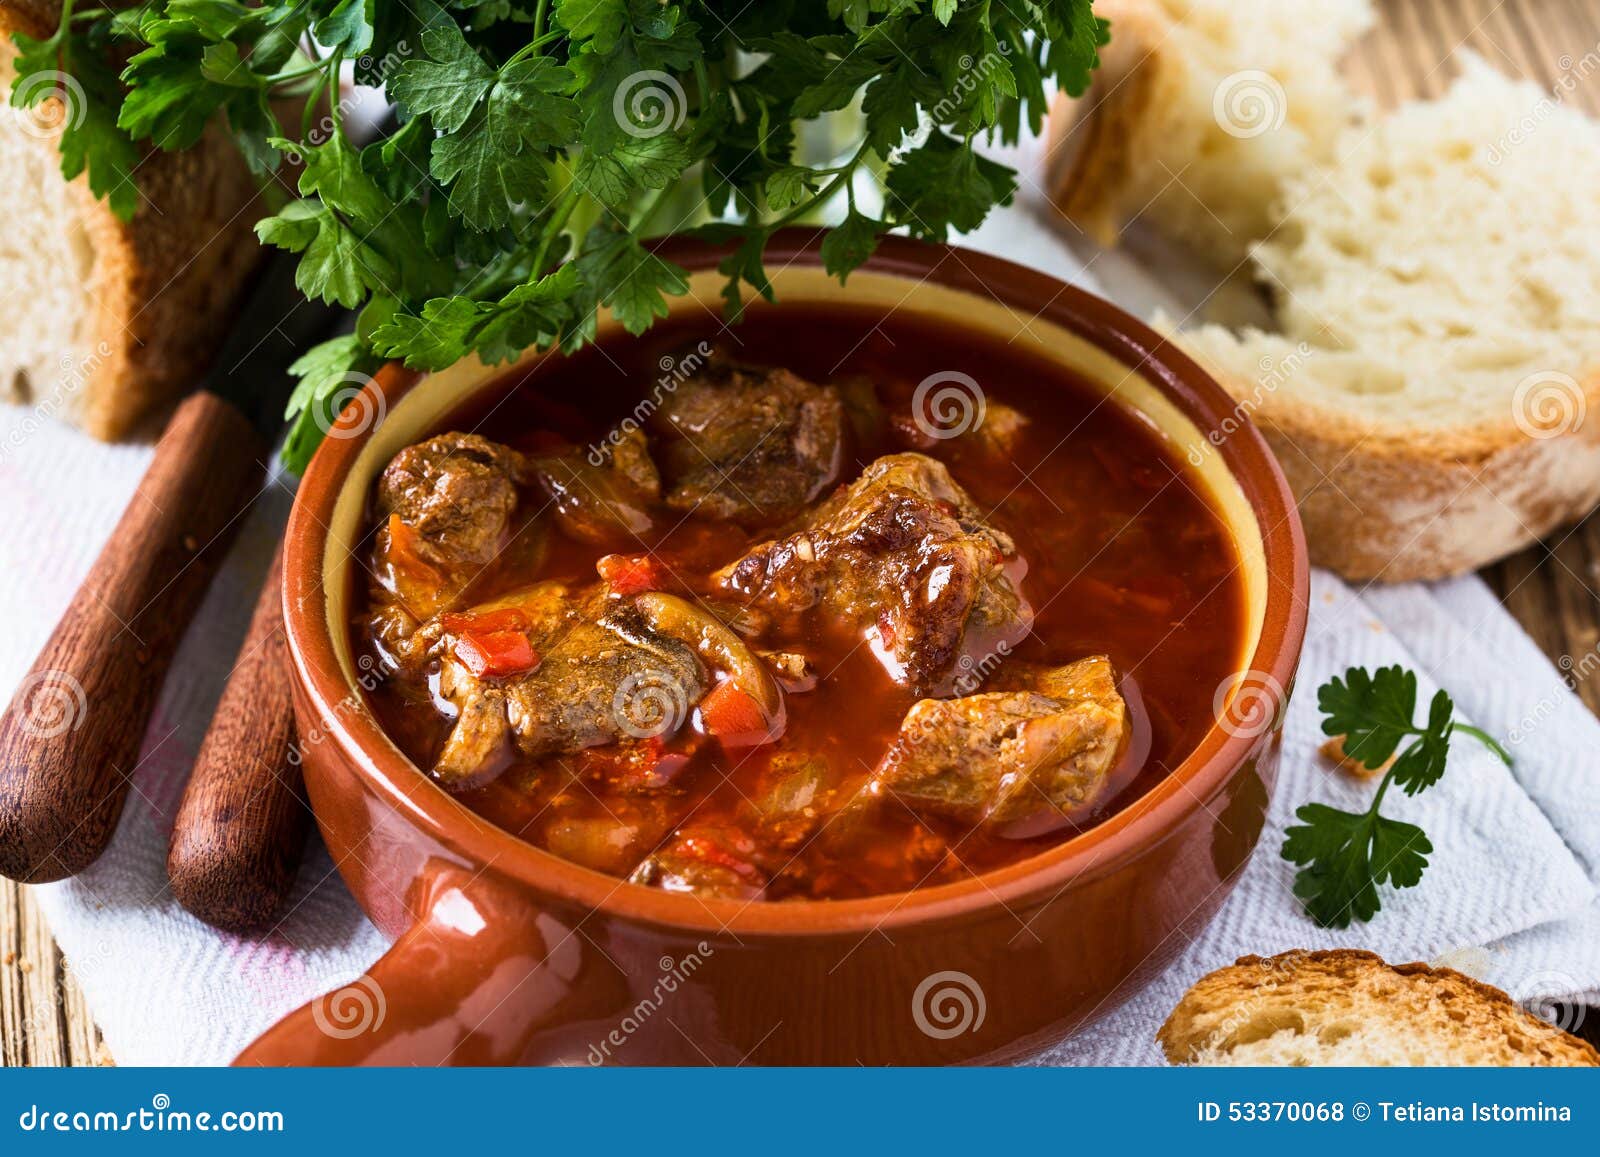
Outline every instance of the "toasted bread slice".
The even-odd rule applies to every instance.
[[[136,171],[142,201],[132,222],[123,223],[90,193],[83,175],[69,183],[60,176],[59,129],[75,111],[70,88],[64,101],[55,95],[33,110],[0,108],[0,203],[7,208],[0,222],[0,283],[7,295],[7,308],[0,312],[0,399],[34,406],[42,416],[65,418],[102,440],[131,434],[144,418],[196,382],[212,356],[261,251],[250,231],[258,213],[257,184],[234,149],[219,133],[180,153],[151,152]],[[9,0],[0,6],[0,95],[8,101],[14,75],[14,30],[39,39],[52,34],[60,13],[57,0]]]
[[[1336,139],[1362,107],[1337,71],[1346,47],[1374,22],[1370,0],[1097,0],[1095,12],[1111,21],[1111,37],[1089,91],[1079,100],[1061,99],[1052,113],[1046,184],[1056,208],[1101,244],[1113,245],[1125,226],[1136,218],[1228,270],[1246,260],[1251,243],[1268,233],[1285,180],[1332,159]]]
[[[1351,950],[1284,953],[1270,958],[1247,956],[1202,978],[1188,990],[1157,1035],[1170,1063],[1225,1066],[1600,1066],[1600,1053],[1584,1041],[1525,1011],[1503,992],[1452,970],[1418,963],[1390,966],[1374,953]]]

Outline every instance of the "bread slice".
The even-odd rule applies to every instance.
[[[1178,340],[1229,389],[1271,442],[1297,495],[1314,561],[1353,579],[1431,579],[1476,568],[1522,547],[1600,503],[1600,196],[1600,126],[1528,83],[1509,80],[1472,55],[1463,55],[1463,73],[1438,101],[1413,103],[1345,137],[1333,165],[1289,180],[1280,224],[1252,253],[1258,274],[1272,295],[1275,332],[1206,325],[1183,332]]]
[[[136,171],[142,202],[132,222],[124,224],[90,194],[84,176],[69,183],[61,177],[57,133],[73,111],[55,97],[33,110],[0,109],[0,284],[7,288],[6,308],[0,312],[0,399],[33,406],[43,416],[66,418],[101,440],[126,437],[150,414],[198,380],[218,345],[261,250],[250,233],[259,209],[256,183],[233,148],[220,134],[183,153],[152,152]],[[0,93],[9,100],[16,52],[9,35],[17,30],[39,39],[52,33],[60,12],[55,0],[13,0],[0,6]]]
[[[1333,159],[1336,140],[1361,107],[1336,67],[1346,48],[1374,22],[1370,0],[1097,0],[1095,11],[1111,20],[1111,38],[1089,91],[1079,101],[1061,99],[1053,112],[1045,185],[1059,211],[1102,244],[1110,246],[1135,217],[1227,270],[1246,260],[1251,243],[1268,234],[1285,179]]]
[[[1600,1055],[1591,1045],[1522,1009],[1505,993],[1453,970],[1416,963],[1390,966],[1374,953],[1351,950],[1291,952],[1268,958],[1249,956],[1205,976],[1189,989],[1158,1032],[1158,1039],[1170,1063],[1215,1066],[1600,1066]]]

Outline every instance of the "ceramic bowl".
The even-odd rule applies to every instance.
[[[363,978],[288,1015],[241,1055],[239,1063],[514,1064],[943,1063],[1008,1060],[1053,1043],[1115,1006],[1161,970],[1218,909],[1259,838],[1275,776],[1283,704],[1293,682],[1305,626],[1308,563],[1293,500],[1275,460],[1234,401],[1179,349],[1107,302],[1039,273],[978,253],[890,238],[843,288],[822,271],[815,233],[795,230],[776,236],[766,255],[779,305],[839,301],[860,309],[912,312],[1028,344],[1148,419],[1190,463],[1236,540],[1248,610],[1237,685],[1218,697],[1218,723],[1170,776],[1105,822],[1024,862],[965,881],[865,899],[744,904],[677,895],[628,884],[555,857],[483,821],[426,778],[385,735],[366,706],[361,685],[375,676],[356,661],[345,630],[368,498],[375,476],[398,449],[429,434],[474,391],[491,388],[508,373],[469,362],[423,377],[390,365],[347,410],[305,474],[287,531],[284,598],[307,787],[323,836],[349,888],[395,945]],[[719,310],[718,250],[674,242],[663,251],[693,274],[678,310]]]

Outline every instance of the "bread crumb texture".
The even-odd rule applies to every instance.
[[[32,406],[43,417],[69,420],[102,440],[126,437],[185,389],[197,385],[233,315],[242,289],[259,260],[260,249],[250,232],[261,208],[254,179],[220,130],[180,153],[151,152],[139,166],[140,207],[130,223],[121,222],[89,192],[84,175],[66,183],[60,174],[59,131],[75,115],[72,90],[62,88],[35,108],[0,117],[0,201],[7,209],[0,231],[0,284],[5,286],[5,309],[0,312],[0,399]],[[0,6],[0,90],[9,95],[15,73],[12,31],[47,37],[58,19],[55,3],[30,2]]]
[[[1464,56],[1462,74],[1442,100],[1412,104],[1346,137],[1332,166],[1286,179],[1275,232],[1252,249],[1256,271],[1272,297],[1277,332],[1206,325],[1183,332],[1179,342],[1219,379],[1269,438],[1296,493],[1316,561],[1357,579],[1432,579],[1487,564],[1592,509],[1600,499],[1600,201],[1600,127],[1534,86],[1505,78],[1476,57]]]
[[[1505,993],[1453,970],[1416,963],[1391,966],[1374,954],[1353,949],[1242,957],[1233,965],[1208,974],[1190,988],[1159,1031],[1158,1039],[1170,1063],[1215,1066],[1597,1066],[1600,1056],[1588,1043],[1526,1012]]]

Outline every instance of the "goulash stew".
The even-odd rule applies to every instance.
[[[371,494],[372,533],[351,631],[385,676],[370,698],[385,728],[421,769],[483,816],[560,857],[643,886],[734,900],[859,897],[954,881],[1029,857],[1114,813],[1174,768],[1211,725],[1213,693],[1238,663],[1244,611],[1235,549],[1197,479],[1144,420],[1024,348],[910,319],[794,309],[754,313],[730,331],[703,317],[545,362],[388,463]]]

